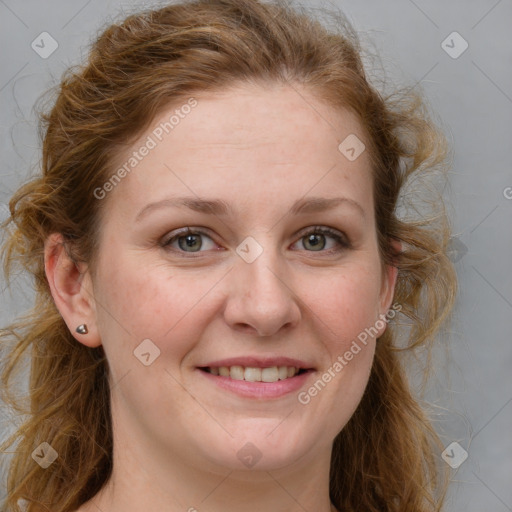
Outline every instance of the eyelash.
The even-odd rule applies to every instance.
[[[311,251],[304,249],[307,252],[315,253],[315,252],[327,254],[337,253],[352,248],[351,244],[347,237],[343,235],[339,232],[331,228],[319,226],[315,226],[310,229],[299,237],[298,241],[312,235],[317,234],[326,235],[332,238],[341,246],[337,248],[332,248],[327,250]],[[205,251],[196,251],[189,252],[178,249],[170,248],[170,245],[175,241],[182,237],[190,235],[203,235],[209,238],[213,241],[212,237],[206,232],[200,229],[195,229],[188,227],[176,232],[171,238],[164,238],[160,244],[163,249],[176,251],[185,257],[195,258]]]

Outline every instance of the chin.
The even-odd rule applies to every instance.
[[[258,422],[253,420],[250,426],[244,421],[244,426],[230,431],[233,435],[233,439],[227,435],[211,443],[215,448],[208,451],[207,458],[215,464],[237,471],[274,471],[284,468],[300,461],[307,453],[311,453],[314,440],[310,440],[305,436],[304,427],[292,429],[286,420],[273,418]],[[310,427],[307,434],[311,434]]]

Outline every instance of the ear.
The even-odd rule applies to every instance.
[[[398,272],[398,267],[393,264],[389,264],[384,267],[382,279],[380,298],[380,305],[379,318],[383,319],[389,311],[394,295]],[[399,240],[392,239],[391,244],[394,254],[397,255],[401,253],[403,249],[402,244]],[[378,336],[380,336],[386,331],[387,322],[383,322],[384,324],[383,328],[379,330]]]
[[[54,233],[45,240],[44,255],[45,270],[47,278],[55,304],[72,335],[81,343],[89,347],[96,347],[101,345],[101,340],[99,336],[96,324],[96,314],[91,277],[85,264],[75,263],[68,254],[63,237],[58,233]],[[76,332],[76,327],[82,324],[87,324],[88,334],[80,334]]]

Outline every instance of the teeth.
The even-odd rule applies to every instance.
[[[229,377],[230,375],[230,369],[227,367],[219,367],[219,375],[222,376]]]
[[[277,367],[272,367],[270,368],[266,368],[262,369],[261,374],[261,378],[262,382],[275,382],[279,380],[279,372]]]
[[[261,380],[262,371],[261,368],[256,368],[246,367],[244,373],[244,380],[252,382],[262,381]]]
[[[244,380],[244,368],[241,366],[233,366],[230,368],[228,368],[228,374],[232,379],[239,380]]]
[[[283,380],[287,378],[288,376],[288,368],[285,366],[280,366],[278,369],[278,374],[279,380]]]
[[[231,378],[235,380],[243,380],[251,382],[275,382],[293,377],[297,374],[299,370],[296,367],[278,366],[263,368],[237,366],[225,367],[217,367],[207,368],[207,371],[213,374]]]

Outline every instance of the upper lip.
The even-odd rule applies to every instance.
[[[281,366],[294,367],[301,369],[314,369],[312,365],[304,361],[297,359],[287,357],[259,356],[245,356],[243,357],[236,357],[213,361],[200,366],[201,368],[208,367],[225,367],[238,366],[260,368],[265,368],[277,366],[277,367]]]

